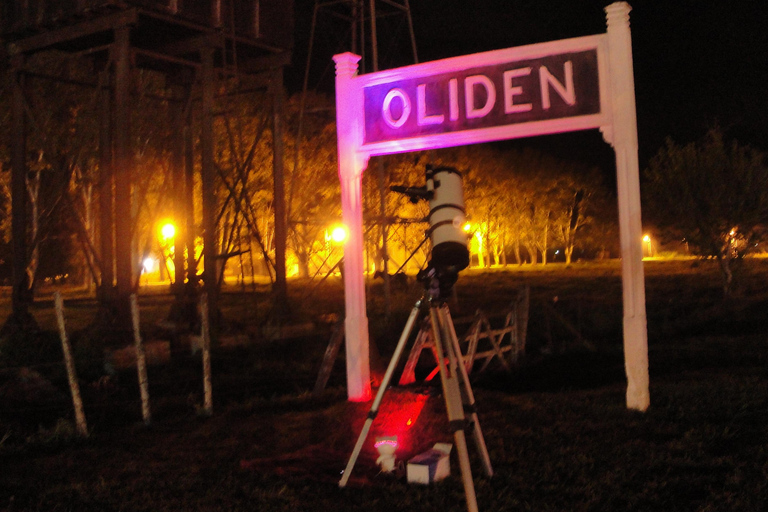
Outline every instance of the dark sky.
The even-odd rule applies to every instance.
[[[731,137],[768,151],[768,26],[768,3],[763,0],[634,0],[629,22],[632,30],[641,168],[670,135],[677,143],[687,143],[700,137],[717,122]],[[604,0],[410,0],[419,58],[421,62],[465,54],[605,32]],[[533,146],[555,154],[602,166],[612,166],[612,152],[596,130],[582,133],[542,137],[511,142],[510,146]],[[331,54],[350,49],[348,29],[321,13],[317,26],[310,87],[332,91],[333,69]],[[379,45],[383,67],[408,64],[410,57],[408,34],[403,22],[394,18],[392,22],[382,22],[379,32]],[[314,0],[296,0],[297,34],[293,68],[286,73],[290,84],[299,89],[304,72]]]

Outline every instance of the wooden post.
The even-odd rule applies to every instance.
[[[194,135],[192,126],[193,122],[193,109],[188,107],[183,131],[184,137],[184,162],[185,184],[184,194],[185,214],[183,235],[185,244],[187,251],[187,291],[191,294],[196,288],[198,283],[197,268],[198,270],[195,252],[195,241],[194,186]],[[187,94],[191,96],[192,91],[188,89]]]
[[[149,397],[146,358],[140,333],[139,316],[139,312],[136,294],[130,294],[130,300],[136,357],[139,384],[142,406],[142,415],[145,425],[151,424],[151,415]]]
[[[174,253],[174,285],[173,290],[178,300],[182,299],[184,292],[185,268],[184,247],[186,222],[185,199],[186,187],[184,170],[185,160],[185,137],[184,128],[185,120],[184,103],[174,101],[171,105],[171,121],[176,130],[173,142],[172,157],[173,191],[173,219],[175,230],[173,241]]]
[[[379,193],[379,206],[381,225],[381,254],[384,285],[385,318],[389,320],[391,312],[391,278],[389,272],[389,251],[388,244],[389,226],[386,208],[386,172],[382,161],[380,158],[377,162],[377,173]]]
[[[60,336],[62,347],[75,414],[77,431],[83,437],[88,437],[88,429],[79,387],[74,360],[72,353],[71,346],[67,336],[63,311],[63,301],[60,291],[55,291],[54,296],[55,310]]]
[[[356,76],[360,57],[350,52],[334,56],[336,64],[336,110],[338,143],[338,160],[341,191],[343,220],[349,234],[344,246],[344,273],[346,315],[345,326],[348,398],[352,401],[368,401],[371,397],[368,324],[365,298],[363,256],[362,186],[362,176],[369,160],[357,152],[361,144],[361,127],[357,121],[363,109],[362,92],[358,91],[352,79]]]
[[[629,23],[630,6],[625,2],[616,2],[605,8],[607,18],[608,61],[610,76],[612,126],[603,132],[604,137],[614,148],[616,156],[622,273],[624,315],[623,319],[625,366],[628,383],[626,395],[626,404],[629,409],[645,411],[650,405],[644,274],[642,259],[642,231],[636,115],[631,38]]]
[[[337,357],[339,349],[344,338],[344,322],[341,320],[334,326],[330,341],[325,352],[320,370],[313,391],[312,396],[317,399],[324,390],[333,368],[334,363]]]
[[[203,293],[200,298],[201,320],[201,335],[203,344],[202,349],[203,375],[204,399],[204,406],[203,410],[204,414],[210,416],[212,413],[212,408],[213,404],[212,399],[211,362],[210,355],[210,342],[209,311],[207,294]]]
[[[29,293],[29,283],[26,271],[27,261],[27,198],[26,177],[27,173],[26,150],[26,120],[24,92],[23,56],[17,55],[12,58],[13,68],[12,112],[11,189],[12,217],[11,222],[13,263],[12,268],[12,315],[21,321],[28,315]]]
[[[434,340],[431,339],[431,331],[426,324],[421,326],[403,370],[398,385],[405,386],[415,382],[415,369],[418,363],[422,350],[428,345],[434,349]]]
[[[188,80],[173,88],[184,100],[173,107],[172,117],[177,129],[174,139],[173,156],[173,171],[175,191],[173,195],[176,230],[174,241],[174,257],[175,277],[172,291],[176,297],[167,318],[179,326],[184,325],[190,326],[196,324],[197,314],[197,262],[195,256],[194,187],[194,139],[192,127],[192,87]]]
[[[524,353],[526,349],[528,323],[530,304],[530,285],[525,285],[518,289],[518,294],[515,305],[516,311],[516,317],[515,322],[517,330],[517,335],[518,351]]]
[[[100,122],[99,148],[100,188],[99,198],[100,212],[101,285],[100,298],[103,305],[113,299],[114,273],[114,259],[113,174],[112,148],[111,97],[112,92],[109,79],[101,80],[102,85],[100,91],[100,108],[99,112]],[[105,69],[102,73],[109,74],[109,70]]]
[[[218,310],[217,291],[217,240],[216,227],[217,204],[215,192],[215,183],[213,127],[214,119],[213,109],[214,105],[214,47],[206,46],[200,50],[202,63],[201,70],[202,98],[201,129],[201,167],[203,230],[204,247],[203,252],[204,265],[203,276],[205,291],[208,296],[208,303],[209,311],[215,318]]]
[[[283,80],[282,67],[273,71],[270,83],[270,87],[273,104],[273,178],[275,229],[275,270],[276,276],[274,286],[275,298],[277,305],[283,309],[287,306],[287,290],[285,261],[286,257],[287,224],[284,183],[284,149],[283,136],[284,132],[283,111]]]
[[[125,26],[115,29],[114,58],[114,133],[114,170],[115,190],[114,194],[115,216],[115,249],[117,292],[121,307],[124,307],[125,301],[132,292],[134,267],[137,262],[133,261],[131,192],[133,164],[130,133],[130,27]]]

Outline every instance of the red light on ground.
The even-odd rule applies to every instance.
[[[412,444],[414,436],[419,437],[416,433],[411,431],[415,426],[429,399],[429,395],[414,393],[409,391],[393,389],[389,394],[394,396],[388,396],[386,401],[379,410],[379,413],[374,424],[376,438],[376,449],[380,443],[392,443],[392,438],[396,437],[396,446],[399,452],[406,454],[410,453],[414,448]],[[384,439],[389,436],[390,440]]]

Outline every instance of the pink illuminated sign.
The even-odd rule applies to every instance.
[[[370,155],[377,155],[485,142],[519,137],[601,127],[609,123],[608,115],[610,94],[606,71],[606,42],[603,34],[493,51],[435,61],[359,76],[355,80],[361,94],[362,120],[362,137],[360,150]]]
[[[365,124],[364,143],[372,143],[429,134],[443,133],[561,118],[596,114],[600,113],[600,99],[597,50],[578,51],[534,59],[512,60],[482,67],[473,67],[456,71],[372,85],[364,88]]]

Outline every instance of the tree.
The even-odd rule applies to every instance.
[[[77,238],[86,245],[84,238],[92,235],[89,214],[81,212],[75,199],[78,193],[70,178],[77,175],[80,186],[89,180],[84,180],[96,149],[96,130],[93,121],[95,103],[88,89],[76,84],[82,83],[89,70],[81,63],[65,59],[55,52],[41,52],[27,62],[27,68],[41,72],[41,78],[27,81],[26,101],[29,107],[27,136],[29,145],[27,187],[29,207],[30,241],[27,265],[28,281],[32,293],[41,278],[54,278],[74,272],[82,278],[83,274],[74,258]]]
[[[596,203],[599,199],[602,191],[601,181],[596,170],[575,170],[564,172],[554,179],[553,195],[551,193],[552,207],[552,227],[559,242],[563,244],[563,249],[566,265],[571,264],[573,253],[584,230],[594,223],[593,212]]]
[[[327,228],[341,219],[341,202],[336,157],[336,129],[333,104],[330,98],[319,94],[308,93],[303,100],[305,112],[301,120],[301,140],[296,142],[302,99],[300,95],[292,96],[286,104],[286,155],[291,155],[286,160],[290,169],[286,186],[287,194],[288,225],[290,248],[296,259],[300,276],[305,277],[311,275],[311,264],[316,262],[319,271],[327,270],[335,264],[322,257],[328,243],[325,239]]]
[[[536,150],[498,151],[487,145],[438,150],[429,156],[432,162],[456,167],[463,171],[466,208],[471,224],[472,252],[477,254],[479,266],[506,264],[507,250],[513,254],[518,264],[522,264],[521,246],[527,254],[531,264],[545,263],[553,245],[561,242],[568,264],[576,247],[584,247],[587,233],[597,222],[593,216],[593,210],[602,203],[607,195],[596,169],[591,169],[552,157]]]
[[[650,218],[666,235],[687,240],[691,250],[702,256],[718,258],[722,273],[724,294],[729,295],[732,290],[733,274],[732,263],[746,256],[764,236],[764,229],[768,221],[768,170],[761,152],[738,144],[735,140],[727,144],[721,129],[713,128],[698,142],[680,146],[669,139],[653,159],[645,173],[648,181],[644,196]]]
[[[516,195],[525,208],[519,209],[521,243],[530,254],[532,263],[536,263],[540,252],[542,264],[546,264],[549,250],[558,243],[562,244],[566,264],[570,264],[573,252],[577,245],[583,245],[580,241],[586,228],[593,222],[591,211],[596,198],[604,195],[603,186],[596,169],[592,169],[552,157],[538,151],[526,150],[511,154],[511,159],[519,177]]]

